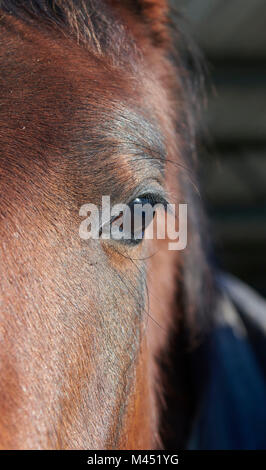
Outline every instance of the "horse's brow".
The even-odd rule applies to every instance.
[[[138,161],[143,160],[157,169],[162,173],[164,173],[167,152],[163,136],[156,123],[150,121],[142,116],[137,114],[133,115],[131,113],[130,119],[126,124],[121,120],[123,124],[123,135],[122,140],[128,149],[131,156],[131,160],[137,164]]]
[[[154,147],[150,147],[143,149],[145,150],[140,153],[139,153],[137,157],[132,157],[134,158],[138,158],[142,159],[148,163],[150,165],[159,170],[161,174],[164,174],[166,158],[166,152],[163,147],[157,146],[152,146]]]

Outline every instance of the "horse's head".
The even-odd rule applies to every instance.
[[[89,202],[100,208],[103,194],[110,196],[111,204],[126,203],[132,208],[137,201],[186,203],[181,174],[183,165],[193,151],[193,133],[184,90],[186,75],[180,64],[175,68],[169,58],[172,48],[167,22],[167,6],[164,0],[145,0],[121,2],[68,0],[64,1],[35,0],[23,6],[12,0],[0,1],[0,175],[1,179],[0,220],[0,306],[1,316],[0,339],[1,370],[0,405],[0,431],[2,448],[150,448],[159,444],[159,406],[157,397],[161,381],[156,359],[168,342],[170,328],[177,320],[179,310],[176,303],[177,280],[185,278],[184,258],[179,251],[169,251],[167,238],[150,240],[82,239],[79,235],[80,207]]]

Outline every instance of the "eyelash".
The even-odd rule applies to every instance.
[[[146,224],[146,218],[144,212],[139,213],[141,226],[139,232],[134,231],[135,227],[135,222],[134,218],[135,214],[134,207],[137,205],[143,205],[149,204],[153,207],[158,204],[161,204],[166,210],[167,204],[166,199],[160,194],[151,193],[147,193],[137,197],[128,204],[130,210],[131,234],[131,238],[122,238],[118,240],[114,239],[119,242],[130,246],[135,246],[140,244],[143,240],[145,235],[145,231],[150,224],[155,215],[155,211],[153,211],[152,217]],[[111,227],[116,223],[118,227],[122,227],[122,231],[123,233],[124,223],[122,219],[124,217],[124,213],[122,212],[111,219],[109,223]]]

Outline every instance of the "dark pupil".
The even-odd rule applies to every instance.
[[[128,205],[126,211],[119,214],[112,220],[112,224],[114,224],[114,229],[119,231],[123,235],[118,239],[128,244],[139,244],[144,237],[146,228],[148,227],[154,217],[155,212],[154,209],[156,202],[149,198],[143,197],[141,198],[137,198]],[[116,239],[115,232],[113,232],[114,239]]]
[[[149,211],[147,215],[143,209],[143,206],[146,204],[154,205],[149,199],[145,198],[137,198],[130,204],[131,216],[131,240],[137,242],[144,238],[145,230],[151,222],[154,216],[154,212]]]

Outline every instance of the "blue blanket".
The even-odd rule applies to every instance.
[[[196,382],[200,391],[197,403],[197,408],[187,449],[266,449],[266,302],[251,289],[231,276],[225,275],[219,275],[219,285],[222,292],[215,319],[215,326],[196,352],[195,359]]]

